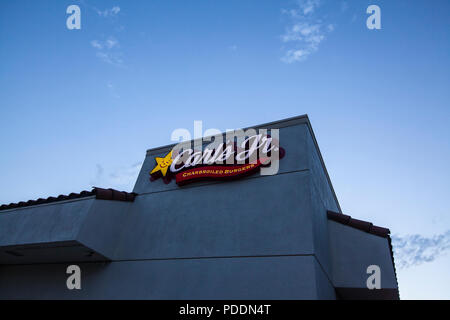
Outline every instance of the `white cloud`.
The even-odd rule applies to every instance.
[[[117,45],[118,45],[118,41],[117,40],[113,38],[109,38],[105,43],[108,49],[110,49]]]
[[[115,6],[110,9],[103,10],[103,11],[96,9],[95,9],[98,15],[102,17],[109,17],[116,16],[120,11],[120,7],[116,6]]]
[[[119,45],[119,41],[113,37],[109,37],[108,39],[104,41],[96,40],[92,40],[91,42],[91,46],[98,50],[107,49],[111,49]]]
[[[96,55],[98,58],[107,63],[113,65],[117,66],[121,66],[123,65],[123,61],[120,53],[102,52],[97,52]]]
[[[116,6],[112,8],[111,11],[113,14],[118,14],[119,11],[120,13],[120,7]]]
[[[103,46],[98,40],[95,40],[91,41],[92,48],[93,47],[97,49],[102,49],[103,47]]]
[[[285,55],[285,56],[281,58],[282,61],[286,63],[292,63],[297,61],[301,61],[305,60],[308,55],[312,53],[311,52],[303,49],[299,49],[297,50],[288,50]]]
[[[90,42],[91,46],[95,49],[95,54],[97,58],[106,63],[116,66],[120,67],[124,67],[123,61],[122,57],[123,55],[120,48],[121,47],[119,42],[114,36],[110,36],[107,38],[102,37],[104,40],[93,40]],[[111,8],[103,10],[99,10],[98,8],[88,5],[88,7],[96,12],[100,17],[105,18],[112,18],[118,16],[122,9],[118,6],[114,6]],[[110,28],[112,24],[107,24],[110,32],[113,30],[120,32],[124,30],[123,24],[118,27],[116,25],[117,20],[115,19],[111,21],[113,25],[113,29]]]
[[[430,238],[424,237],[417,234],[404,236],[402,237],[394,235],[392,237],[392,242],[396,266],[400,268],[406,268],[422,264],[422,263],[434,261],[439,255],[443,254],[450,249],[450,229],[442,235],[436,235]]]
[[[297,7],[294,9],[282,9],[281,12],[290,16],[293,18],[310,15],[314,13],[316,9],[320,4],[320,0],[298,0],[297,3]]]
[[[282,41],[284,42],[299,41],[303,41],[311,45],[318,45],[322,41],[324,37],[321,31],[321,24],[310,24],[306,22],[302,22],[294,25],[289,29],[287,31],[282,37]]]
[[[304,15],[312,14],[315,10],[320,4],[320,1],[318,0],[302,0],[304,1],[299,1],[299,6],[302,11]]]
[[[287,28],[285,33],[281,37],[282,42],[295,48],[287,48],[285,55],[280,59],[286,63],[291,63],[299,61],[303,61],[310,55],[318,50],[320,43],[326,38],[326,32],[331,32],[335,29],[333,24],[325,25],[322,20],[316,17],[315,13],[320,4],[320,0],[300,0],[297,4],[297,8],[288,10],[285,9],[281,12],[288,15],[292,20],[291,26]]]
[[[122,55],[121,51],[113,50],[112,49],[119,47],[119,41],[113,37],[109,37],[106,41],[94,40],[91,41],[91,46],[97,51],[96,56],[100,59],[105,62],[113,65],[120,66],[123,64]]]

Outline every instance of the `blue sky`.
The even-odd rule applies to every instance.
[[[177,128],[193,129],[193,120],[202,120],[204,128],[239,128],[308,113],[343,212],[390,228],[402,249],[397,254],[401,298],[450,298],[450,278],[447,273],[450,266],[450,212],[447,204],[450,190],[449,149],[450,127],[449,1],[380,0],[228,1],[22,1],[7,0],[0,3],[0,135],[1,158],[0,204],[90,189],[92,185],[131,190],[146,149],[170,143],[170,133]],[[371,3],[381,7],[382,30],[368,30],[366,9]],[[81,30],[68,30],[66,8],[73,3],[81,7]],[[299,53],[295,61],[292,52]]]

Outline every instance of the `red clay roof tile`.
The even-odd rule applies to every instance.
[[[369,233],[386,238],[391,234],[389,229],[377,226],[374,226],[371,222],[355,219],[350,216],[341,213],[337,213],[332,211],[327,211],[327,215],[328,219],[332,220],[337,222]]]
[[[91,191],[82,191],[79,193],[71,193],[68,195],[60,195],[57,197],[49,197],[45,199],[41,198],[34,200],[30,200],[26,202],[23,201],[16,203],[5,204],[0,206],[0,211],[5,210],[36,205],[40,204],[49,203],[86,197],[95,196],[96,199],[107,200],[124,201],[133,202],[137,194],[133,193],[123,192],[112,189],[106,189],[94,187]]]

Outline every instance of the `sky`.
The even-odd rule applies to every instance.
[[[5,0],[0,2],[0,204],[89,190],[94,186],[131,191],[147,149],[171,143],[171,132],[179,127],[193,130],[193,120],[203,120],[203,128],[228,129],[246,127],[308,113],[343,213],[390,229],[392,233],[401,299],[450,299],[450,210],[447,203],[450,198],[450,125],[450,41],[449,2],[445,0],[424,1],[392,0],[267,0],[167,1],[61,0],[19,1]],[[75,4],[81,8],[81,29],[68,29],[66,8]],[[367,29],[368,5],[378,5],[381,12],[381,29]]]

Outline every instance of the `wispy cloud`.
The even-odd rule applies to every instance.
[[[107,172],[101,165],[97,164],[96,169],[95,177],[91,181],[91,185],[94,186],[108,188],[112,188],[124,191],[130,191],[132,190],[143,162],[137,162],[132,165],[125,167],[116,168],[113,172]]]
[[[105,36],[101,37],[106,40],[101,40],[95,39],[90,42],[91,46],[95,49],[95,54],[97,58],[106,63],[119,67],[124,67],[123,53],[120,49],[120,42],[113,36],[111,35],[105,39]],[[121,12],[121,8],[117,5],[107,9],[101,10],[93,6],[89,5],[85,3],[87,7],[96,12],[99,17],[104,18],[116,18],[119,14]],[[112,28],[111,24],[107,24],[110,32],[114,30],[117,32],[120,32],[124,30],[124,26],[114,27],[118,21],[114,19],[110,22],[112,22]]]
[[[117,15],[120,11],[121,10],[119,6],[113,6],[112,8],[103,10],[100,10],[96,8],[93,9],[96,11],[99,16],[104,17],[113,17]]]
[[[296,8],[292,9],[283,9],[282,14],[287,15],[291,20],[291,25],[287,28],[285,32],[281,37],[281,41],[286,44],[287,48],[285,53],[281,60],[286,63],[291,63],[305,60],[310,55],[318,50],[320,44],[325,38],[327,32],[332,32],[335,26],[332,24],[325,24],[321,18],[316,13],[317,9],[322,3],[318,0],[298,0]]]
[[[320,1],[318,0],[302,0],[304,1],[299,1],[299,7],[303,13],[305,15],[312,14],[315,10],[320,4]]]
[[[443,234],[438,235],[428,238],[417,234],[411,235],[407,235],[402,237],[394,235],[392,237],[392,241],[396,265],[400,268],[406,268],[422,264],[422,263],[434,261],[439,256],[447,252],[450,248],[450,230],[449,230]]]
[[[91,45],[96,51],[96,56],[103,61],[110,64],[117,66],[123,66],[122,54],[119,50],[115,50],[120,47],[118,40],[113,37],[110,37],[104,41],[96,40],[91,40]]]
[[[118,45],[118,41],[117,40],[113,38],[110,38],[105,41],[106,48],[110,49]]]
[[[103,47],[103,45],[97,40],[92,40],[91,42],[91,46],[97,49],[101,50]]]

